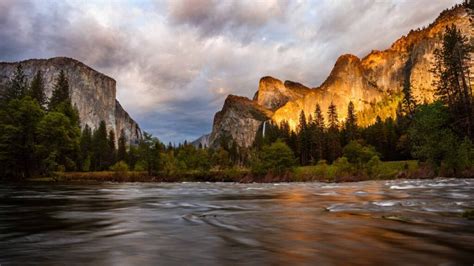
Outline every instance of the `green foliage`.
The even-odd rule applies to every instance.
[[[153,137],[150,133],[145,132],[143,138],[140,142],[138,146],[138,154],[141,159],[140,163],[145,168],[149,175],[152,175],[159,171],[160,165],[160,154],[162,149],[162,145],[157,138]]]
[[[46,105],[47,99],[44,90],[45,90],[44,85],[44,83],[41,71],[37,71],[35,75],[30,84],[29,90],[28,91],[28,95],[37,101],[40,106],[42,107]]]
[[[295,165],[295,159],[293,153],[289,147],[285,143],[280,140],[278,140],[269,146],[265,146],[262,150],[258,155],[259,160],[255,160],[255,162],[252,168],[253,172],[260,174],[271,172],[277,174],[282,174],[286,172],[291,171]]]
[[[80,139],[80,148],[79,165],[81,166],[81,170],[83,171],[87,171],[91,170],[91,165],[92,147],[92,133],[91,128],[87,125],[86,125],[83,130]]]
[[[114,130],[113,132],[112,128],[109,132],[107,141],[108,143],[108,147],[107,152],[108,162],[110,165],[114,163],[116,160],[117,154],[115,142],[116,142]]]
[[[466,137],[459,145],[455,156],[455,161],[453,162],[454,166],[454,168],[463,171],[461,170],[471,169],[471,171],[474,167],[474,146],[471,140]]]
[[[467,136],[462,139],[451,128],[452,116],[447,107],[440,102],[421,106],[417,109],[411,126],[408,131],[412,147],[412,152],[414,157],[428,162],[437,167],[441,167],[443,174],[448,174],[453,171],[458,173],[467,169],[472,169],[474,162],[474,148],[472,142]]]
[[[81,161],[81,170],[85,172],[87,172],[91,170],[91,155],[87,155],[87,157]]]
[[[56,112],[48,112],[38,124],[38,138],[40,142],[38,149],[47,162],[46,165],[63,165],[68,170],[72,170],[76,169],[76,164],[79,146],[80,129],[70,121],[68,117],[62,113]],[[47,167],[49,171],[53,167]]]
[[[122,128],[118,141],[117,156],[117,160],[120,161],[127,161],[127,146],[126,142],[127,142],[125,134],[125,132]]]
[[[0,109],[0,173],[7,176],[29,177],[37,166],[36,161],[38,157],[37,147],[38,143],[37,125],[44,115],[43,111],[36,101],[29,97],[21,99],[12,99],[4,108]]]
[[[298,132],[298,152],[300,160],[301,165],[307,165],[310,159],[311,149],[311,132],[309,128],[308,127],[306,117],[304,111],[302,110],[300,114]]]
[[[125,173],[129,171],[129,168],[125,161],[119,161],[110,167],[110,170],[116,172],[120,172]]]
[[[351,163],[361,166],[366,163],[370,160],[375,156],[377,156],[377,152],[375,150],[372,146],[364,146],[359,143],[360,142],[354,141],[352,141],[344,147],[343,152],[344,157]]]
[[[346,120],[344,124],[344,134],[345,142],[347,143],[354,140],[358,139],[359,135],[357,123],[357,117],[355,113],[354,105],[352,101],[350,101],[348,107],[347,116]]]
[[[314,162],[318,162],[324,158],[326,154],[325,149],[326,136],[325,131],[325,123],[323,114],[319,104],[317,104],[315,110],[314,119],[310,126],[311,143],[312,148],[311,153],[313,163]]]
[[[464,134],[474,140],[474,102],[472,90],[472,86],[470,80],[470,68],[472,63],[470,55],[473,50],[472,46],[469,42],[468,38],[462,34],[460,30],[454,25],[447,26],[442,40],[442,45],[440,49],[436,49],[434,53],[435,57],[435,62],[432,71],[436,78],[434,84],[436,87],[436,94],[443,103],[447,105],[454,121],[453,126],[459,133]]]
[[[56,105],[55,110],[53,111],[62,113],[67,117],[68,117],[72,124],[78,127],[80,127],[80,122],[79,113],[77,109],[78,108],[73,107],[70,101],[64,101]]]
[[[432,104],[419,106],[416,112],[411,126],[409,130],[409,135],[412,147],[412,155],[416,158],[433,163],[435,165],[440,166],[442,160],[451,155],[456,146],[456,137],[448,125],[450,117],[446,107],[440,102],[436,102]]]
[[[343,176],[350,175],[352,172],[352,166],[346,157],[341,157],[336,160],[335,161],[333,164],[335,168],[336,176],[342,177]]]
[[[166,153],[162,153],[161,157],[162,159],[162,169],[163,173],[167,176],[170,176],[175,174],[179,172],[180,170],[178,166],[179,164],[177,159],[175,158],[174,153],[172,150]]]
[[[367,162],[366,166],[368,174],[368,175],[372,177],[376,177],[381,173],[381,169],[382,163],[380,159],[377,155],[375,155]]]
[[[320,176],[325,179],[328,177],[328,167],[329,167],[326,160],[321,160],[317,162],[315,174],[318,176]]]
[[[3,104],[7,104],[10,101],[16,99],[20,99],[26,96],[28,87],[27,79],[25,75],[21,64],[18,64],[18,65],[14,74],[14,75],[6,87],[5,91],[3,92],[1,100],[2,100]]]
[[[66,102],[70,102],[69,87],[69,83],[66,76],[64,71],[62,70],[61,70],[57,78],[56,78],[53,90],[52,95],[49,101],[48,108],[50,111],[54,111],[61,103]]]
[[[118,161],[118,162],[111,166],[110,169],[110,170],[114,172],[113,176],[117,179],[121,179],[127,177],[127,176],[129,169],[128,165],[123,161]]]
[[[231,167],[232,164],[229,158],[229,155],[227,151],[222,148],[218,148],[217,150],[211,152],[211,164],[218,169],[225,169]]]
[[[92,139],[93,154],[92,158],[94,170],[103,170],[108,169],[109,165],[109,156],[108,152],[109,150],[109,146],[107,136],[107,130],[106,126],[105,121],[101,121],[98,128],[94,131]]]

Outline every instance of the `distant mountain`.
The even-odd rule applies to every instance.
[[[191,145],[195,146],[197,148],[201,146],[202,147],[209,147],[209,140],[210,134],[206,134],[191,142]]]
[[[45,92],[48,97],[51,96],[55,80],[61,70],[64,70],[68,79],[70,88],[70,92],[73,105],[78,109],[82,128],[86,125],[94,129],[98,126],[101,120],[105,120],[108,130],[113,129],[118,139],[122,130],[124,130],[126,137],[131,143],[135,143],[142,138],[142,132],[138,124],[133,120],[116,99],[116,81],[113,79],[101,73],[74,59],[62,57],[48,59],[32,59],[19,62],[0,62],[0,88],[8,82],[16,69],[18,64],[22,65],[25,74],[30,81],[38,70],[41,71],[45,82]]]
[[[224,104],[223,108],[214,116],[213,129],[209,140],[211,146],[218,146],[222,137],[232,138],[240,147],[248,147],[252,145],[257,131],[264,121],[271,120],[277,123],[287,121],[293,129],[297,127],[301,110],[308,116],[314,114],[316,104],[320,105],[325,115],[331,102],[336,105],[340,121],[345,119],[348,103],[352,101],[358,114],[358,121],[361,126],[372,124],[378,115],[383,119],[396,116],[396,109],[402,98],[402,90],[404,86],[410,86],[417,101],[422,102],[430,102],[434,100],[433,74],[429,71],[434,60],[433,51],[439,46],[441,37],[447,25],[455,24],[474,45],[474,16],[472,10],[459,5],[448,10],[443,11],[437,19],[426,28],[410,31],[407,36],[403,36],[392,44],[390,48],[383,51],[373,51],[361,59],[354,55],[346,54],[338,58],[329,76],[320,86],[311,89],[297,82],[287,81],[283,82],[273,77],[264,77],[260,80],[258,90],[252,100],[244,97],[229,95]]]

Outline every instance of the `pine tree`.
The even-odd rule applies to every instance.
[[[437,89],[437,94],[442,101],[447,105],[455,120],[454,124],[460,134],[465,134],[474,140],[474,110],[472,86],[470,82],[470,75],[469,70],[471,61],[470,54],[473,49],[468,40],[455,25],[447,26],[442,42],[442,47],[435,50],[435,63],[432,70],[436,78],[435,85]]]
[[[110,131],[109,129],[108,140],[108,166],[115,164],[116,160],[116,153],[117,155],[116,148],[116,140],[114,131],[111,129]]]
[[[48,108],[51,112],[51,110],[55,110],[61,103],[66,102],[70,103],[69,86],[68,80],[63,70],[61,70],[59,76],[56,78],[52,95],[49,102]]]
[[[27,79],[24,73],[23,68],[21,64],[18,64],[15,72],[13,77],[10,81],[5,90],[2,96],[2,100],[6,103],[11,100],[15,99],[19,99],[25,96],[26,96],[28,87],[27,80]]]
[[[89,171],[91,166],[91,158],[93,150],[92,147],[92,131],[90,127],[86,124],[82,132],[80,140],[80,160],[79,165],[82,171]]]
[[[149,175],[153,175],[160,170],[160,159],[161,161],[160,155],[162,146],[158,139],[154,137],[150,134],[145,132],[142,140],[141,138],[138,148],[138,153],[140,157],[141,161],[146,169]],[[179,145],[184,149],[188,147],[187,142],[185,146]]]
[[[325,123],[321,108],[319,104],[317,104],[315,110],[315,116],[314,114],[315,120],[314,120],[315,122],[317,127],[323,129],[325,128]]]
[[[5,177],[29,177],[38,167],[39,157],[37,152],[38,138],[38,133],[37,126],[39,122],[43,118],[44,114],[37,102],[28,97],[11,100],[5,107],[0,110],[0,176]]]
[[[314,118],[314,129],[312,137],[313,138],[312,142],[314,143],[312,154],[313,152],[313,157],[316,164],[319,160],[320,160],[324,159],[325,155],[325,150],[324,146],[325,140],[325,124],[324,117],[322,113],[321,108],[319,104],[317,104],[315,109]]]
[[[310,155],[311,145],[308,127],[306,117],[303,109],[300,113],[298,131],[298,140],[299,156],[301,165],[304,165],[308,164]]]
[[[346,144],[353,140],[356,140],[359,136],[358,128],[357,123],[357,117],[355,113],[353,101],[350,101],[348,106],[347,117],[344,125],[345,127],[345,144]]]
[[[44,160],[43,162],[45,166],[46,172],[55,171],[62,169],[67,170],[76,170],[80,149],[79,145],[81,132],[79,127],[71,122],[69,118],[62,113],[58,112],[49,112],[39,124],[38,128],[40,143],[40,149],[44,155]]]
[[[92,165],[96,171],[105,170],[107,167],[108,154],[108,150],[109,144],[108,146],[107,130],[105,122],[103,119],[100,123],[98,128],[94,131],[93,138],[93,150],[94,148],[93,157],[93,161]]]
[[[409,85],[405,85],[402,90],[403,94],[403,99],[402,101],[405,112],[405,113],[410,114],[412,114],[416,108],[416,102],[413,96],[412,89],[413,88]]]
[[[125,132],[122,128],[120,136],[118,140],[117,159],[117,161],[122,161],[126,162],[127,160],[127,159],[126,140]]]
[[[30,96],[38,102],[40,106],[44,107],[46,103],[46,96],[44,90],[45,90],[44,86],[44,82],[41,71],[37,71],[34,77],[31,82],[30,87],[28,92],[29,96]]]
[[[328,127],[331,128],[338,129],[339,127],[339,122],[338,118],[337,109],[333,102],[332,101],[328,108]]]
[[[332,162],[342,155],[342,150],[340,137],[339,124],[337,110],[335,106],[332,101],[328,109],[328,124],[329,126],[327,134],[327,158],[329,162]]]

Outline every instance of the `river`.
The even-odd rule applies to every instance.
[[[316,183],[237,184],[233,183],[116,183],[94,184],[0,184],[0,265],[16,264],[71,265],[75,264],[104,265],[269,265],[364,265],[368,264],[391,265],[413,264],[434,265],[472,265],[474,261],[474,221],[461,217],[463,211],[474,208],[474,179],[442,179],[430,180],[409,180],[375,181],[336,184]]]

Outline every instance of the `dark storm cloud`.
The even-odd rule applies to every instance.
[[[394,41],[411,29],[429,24],[443,9],[451,6],[457,1],[371,1],[367,0],[349,1],[288,1],[258,0],[254,1],[178,0],[154,2],[150,0],[130,1],[48,1],[0,0],[0,61],[11,61],[29,58],[41,58],[59,56],[73,57],[110,76],[117,80],[117,95],[123,106],[143,128],[166,142],[173,141],[191,140],[211,131],[213,115],[219,110],[228,94],[234,94],[252,97],[257,88],[260,76],[271,75],[283,80],[295,80],[312,87],[318,86],[327,76],[338,56],[345,53],[352,53],[360,57],[365,56],[372,49],[385,49]]]

